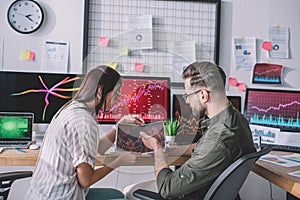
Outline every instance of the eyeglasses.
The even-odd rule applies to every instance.
[[[198,93],[199,92],[203,90],[201,89],[199,90],[198,90],[194,92],[187,94],[185,94],[182,96],[185,101],[186,101],[188,97]]]
[[[196,91],[188,94],[185,94],[182,96],[185,101],[186,101],[188,97],[198,93],[199,92],[203,90],[204,89],[200,89]],[[208,93],[210,92],[208,91],[207,91]]]

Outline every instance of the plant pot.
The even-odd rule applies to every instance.
[[[170,146],[175,144],[175,136],[170,136],[166,135],[165,138],[165,144],[166,146]]]

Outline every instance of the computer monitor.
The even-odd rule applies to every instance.
[[[241,96],[227,96],[228,99],[237,110],[241,112]]]
[[[0,112],[0,141],[28,141],[30,142],[32,138],[32,127],[33,123],[34,115],[33,113],[26,113],[6,112]]]
[[[146,123],[150,122],[159,121],[165,121],[169,118],[170,114],[170,77],[161,77],[139,76],[122,76],[122,85],[120,89],[120,96],[116,102],[107,113],[99,109],[97,116],[96,116],[99,123],[115,123],[125,115],[130,114],[137,114],[144,119]]]
[[[201,135],[201,132],[199,128],[200,119],[196,119],[192,112],[191,108],[190,107],[185,101],[183,98],[183,94],[174,94],[173,97],[172,111],[173,115],[173,119],[176,119],[180,121],[180,127],[177,133],[175,138],[175,142],[177,145],[181,145],[190,144],[197,140]]]
[[[10,72],[0,71],[0,112],[27,112],[34,113],[34,123],[39,123],[48,124],[59,108],[72,98],[73,92],[77,91],[80,85],[80,75],[74,74],[45,73],[19,72]]]
[[[244,114],[250,124],[253,124],[278,128],[282,131],[300,132],[300,118],[299,114],[300,110],[300,91],[282,90],[261,89],[247,88],[246,92],[245,101]]]
[[[172,111],[173,115],[173,119],[175,119],[180,120],[181,124],[180,128],[177,134],[175,142],[180,145],[181,144],[190,144],[190,143],[195,141],[201,136],[201,132],[199,129],[199,124],[201,120],[202,119],[196,119],[193,115],[192,111],[190,107],[185,101],[183,98],[183,94],[174,94],[173,97]],[[231,102],[235,108],[241,111],[241,97],[239,96],[227,96],[227,97]]]

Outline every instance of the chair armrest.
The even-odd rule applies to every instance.
[[[10,172],[0,173],[0,182],[5,181],[15,181],[13,180],[24,178],[31,177],[33,173],[32,171],[12,171],[14,172]]]
[[[163,200],[163,198],[157,193],[151,191],[140,189],[137,190],[133,192],[133,196],[134,196],[142,200]]]

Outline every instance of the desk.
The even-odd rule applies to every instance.
[[[300,171],[300,166],[294,167],[284,167],[280,166],[270,163],[258,160],[252,167],[252,171],[262,177],[283,189],[284,190],[297,197],[298,198],[300,198],[300,178],[288,175],[287,173],[295,171]],[[275,155],[283,155],[292,154],[289,152],[275,151],[271,151],[270,154]]]
[[[252,168],[252,171],[269,181],[280,187],[296,197],[300,198],[300,178],[294,177],[286,174],[289,172],[296,171],[300,170],[300,166],[287,168],[283,167],[259,160],[254,165]],[[39,152],[39,150],[35,150],[25,149],[26,153],[22,153],[11,149],[5,149],[0,155],[0,166],[35,166]],[[103,163],[108,163],[115,159],[119,155],[116,153],[111,153],[106,155],[99,155],[97,158],[96,165],[99,166],[103,165]],[[190,158],[182,155],[181,157],[175,156],[168,157],[168,162],[170,165],[179,166]],[[153,165],[153,159],[152,155],[147,155],[138,158],[135,165]],[[273,151],[269,154],[279,155],[292,154],[287,152]]]
[[[39,151],[40,150],[33,150],[27,149],[23,150],[27,153],[23,153],[10,149],[5,149],[0,155],[0,166],[35,166],[38,157]],[[108,153],[110,154],[102,155],[98,155],[97,158],[96,165],[98,166],[102,166],[105,162],[105,164],[109,163],[115,159],[119,154],[120,153]],[[151,155],[144,155],[140,157],[139,157],[134,165],[139,166],[154,165],[153,160],[153,156]],[[180,156],[169,156],[167,160],[167,162],[171,165],[175,166],[179,166],[187,160],[190,158],[185,156],[178,157]]]

